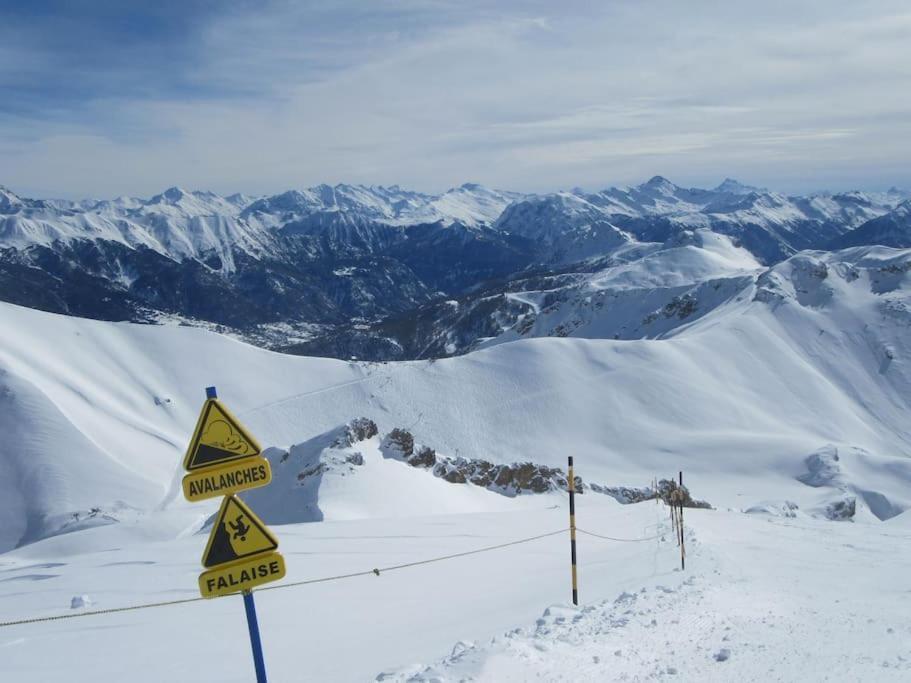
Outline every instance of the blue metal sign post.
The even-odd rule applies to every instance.
[[[243,595],[253,656],[257,683],[267,683],[267,679],[259,630],[253,593],[252,591],[244,591]]]

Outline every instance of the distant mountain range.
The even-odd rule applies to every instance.
[[[152,197],[73,201],[23,198],[0,186],[0,300],[53,312],[99,319],[183,323],[212,327],[264,346],[302,353],[382,359],[444,356],[461,353],[507,334],[577,334],[578,326],[562,326],[546,313],[559,301],[588,296],[592,306],[645,305],[688,307],[680,287],[702,286],[779,263],[802,250],[829,250],[872,244],[911,248],[911,194],[898,190],[788,196],[726,180],[713,189],[682,188],[659,176],[635,187],[525,195],[466,184],[438,195],[380,186],[324,185],[267,197],[190,192],[174,187]],[[662,333],[657,318],[643,327],[626,323],[603,333],[620,338]]]

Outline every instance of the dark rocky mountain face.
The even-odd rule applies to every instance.
[[[700,314],[717,296],[702,291],[709,286],[726,293],[739,276],[629,283],[593,287],[590,281],[617,267],[675,249],[704,247],[694,230],[730,237],[730,248],[747,250],[760,265],[772,265],[801,250],[840,245],[901,242],[907,233],[907,202],[897,190],[876,197],[856,193],[789,198],[728,180],[712,190],[681,188],[659,176],[635,188],[522,197],[469,184],[435,197],[394,187],[322,186],[259,199],[171,189],[148,200],[128,198],[97,202],[23,199],[0,187],[0,300],[58,313],[108,320],[177,321],[228,331],[258,344],[295,353],[371,359],[435,358],[464,352],[500,335],[567,335],[588,324],[594,311],[610,312],[617,324],[601,324],[598,334],[624,339],[666,332],[671,324]],[[674,270],[678,265],[661,262],[660,268]]]
[[[276,235],[270,255],[257,257],[235,248],[231,250],[232,269],[226,270],[223,257],[214,252],[178,261],[146,247],[133,248],[108,240],[62,242],[0,251],[0,297],[9,302],[58,313],[108,320],[154,321],[164,315],[233,328],[241,334],[263,324],[287,322],[343,325],[353,321],[401,314],[442,297],[461,294],[484,280],[503,276],[529,265],[536,255],[529,241],[483,228],[429,224],[402,229],[374,223],[342,226],[335,220],[329,224],[294,225]]]
[[[892,211],[878,218],[871,220],[857,228],[831,241],[827,247],[835,249],[878,244],[898,248],[911,248],[911,199],[903,202]]]

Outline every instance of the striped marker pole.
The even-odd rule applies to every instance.
[[[684,500],[683,491],[683,474],[680,470],[679,475],[679,519],[678,523],[679,527],[679,534],[681,554],[681,570],[685,570],[685,542],[683,520],[683,504]]]
[[[568,460],[568,483],[570,514],[571,565],[572,587],[572,600],[574,605],[578,605],[577,564],[576,536],[575,513],[575,504],[574,497],[575,491],[574,480],[573,457],[569,455]]]

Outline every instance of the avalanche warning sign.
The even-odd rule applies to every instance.
[[[269,461],[261,457],[247,458],[240,461],[217,467],[208,467],[188,474],[183,478],[182,487],[187,500],[194,502],[222,495],[229,495],[244,490],[265,486],[271,482],[271,467]]]
[[[223,404],[216,399],[211,398],[206,400],[201,412],[192,438],[184,460],[184,468],[189,471],[219,465],[244,458],[259,456],[261,449],[259,443],[240,423]]]

